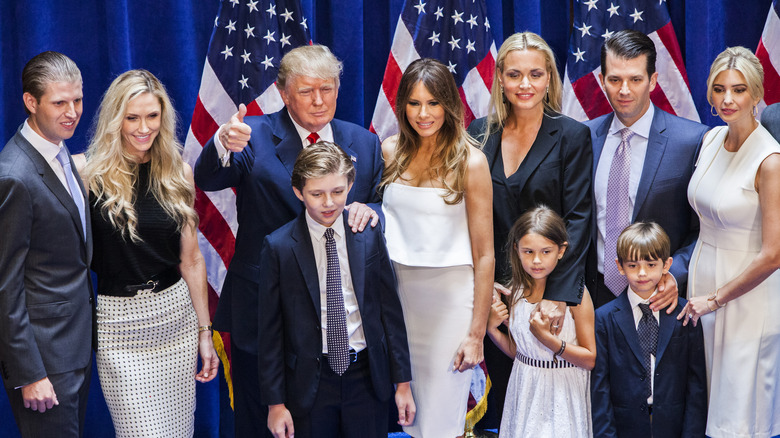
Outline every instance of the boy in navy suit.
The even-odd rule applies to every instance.
[[[650,222],[638,222],[624,229],[617,241],[617,263],[619,272],[628,279],[628,289],[614,300],[596,310],[596,330],[597,358],[591,377],[593,432],[597,437],[704,437],[707,409],[706,372],[701,328],[683,324],[675,318],[687,302],[680,298],[674,313],[652,311],[648,306],[649,298],[657,293],[657,286],[672,264],[669,237],[658,224]]]
[[[356,171],[349,156],[334,143],[319,142],[302,150],[293,166],[292,183],[295,194],[304,204],[306,211],[265,238],[261,257],[259,299],[259,373],[261,402],[269,406],[268,427],[275,437],[287,437],[295,433],[296,437],[387,437],[388,400],[396,383],[395,396],[401,426],[411,424],[416,412],[410,389],[411,374],[406,331],[392,267],[390,263],[381,229],[368,227],[361,233],[351,233],[342,214]]]

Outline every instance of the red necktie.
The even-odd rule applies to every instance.
[[[312,132],[307,136],[307,140],[308,140],[310,145],[316,143],[320,138],[320,137],[316,132]]]

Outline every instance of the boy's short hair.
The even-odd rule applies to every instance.
[[[618,261],[622,264],[626,261],[636,261],[643,260],[647,261],[656,260],[662,260],[664,261],[670,257],[670,240],[667,234],[661,226],[654,222],[649,222],[639,221],[625,228],[618,237],[616,250]]]
[[[302,149],[297,158],[293,169],[291,181],[293,186],[301,192],[308,179],[319,178],[335,173],[341,175],[346,176],[349,184],[354,183],[356,171],[351,159],[339,146],[332,142],[324,141],[320,141]]]

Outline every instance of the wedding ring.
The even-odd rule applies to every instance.
[[[688,313],[687,316],[690,320],[691,319],[693,315],[690,313]]]
[[[559,326],[557,325],[553,325],[552,327],[557,329]]]

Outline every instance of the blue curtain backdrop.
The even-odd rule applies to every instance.
[[[181,117],[180,136],[183,142],[194,106],[209,40],[219,0],[0,0],[0,95],[3,101],[0,107],[0,148],[25,119],[21,98],[20,70],[31,57],[44,50],[55,50],[67,54],[80,66],[84,80],[84,113],[76,134],[67,144],[73,153],[85,150],[94,114],[102,93],[117,75],[131,68],[145,68],[157,75],[168,88]],[[315,41],[329,46],[345,64],[336,117],[369,126],[403,0],[301,0]],[[709,64],[726,46],[742,45],[753,50],[757,47],[771,0],[666,0],[683,54],[695,102],[704,123],[715,126],[719,121],[710,115],[705,93]],[[515,31],[530,30],[541,34],[550,44],[557,55],[559,68],[563,72],[571,26],[571,0],[486,0],[489,17],[497,45]],[[197,436],[217,436],[220,429],[218,382],[198,386]],[[113,436],[110,419],[95,378],[90,397],[89,437]],[[4,391],[0,398],[0,437],[18,437]],[[600,7],[609,0],[598,0]]]

